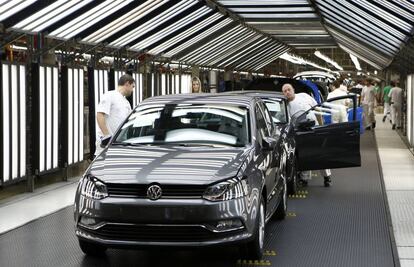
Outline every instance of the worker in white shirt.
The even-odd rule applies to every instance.
[[[282,87],[282,92],[286,97],[288,101],[288,113],[290,117],[295,116],[302,114],[311,108],[317,105],[316,100],[309,95],[305,93],[301,93],[295,94],[295,90],[291,84],[284,84]],[[324,170],[320,170],[320,174],[324,177],[324,186],[327,187],[331,186],[332,182],[331,175],[331,171],[328,169]],[[308,182],[311,178],[311,171],[305,171],[300,174],[301,179],[298,181],[304,186],[306,186]],[[320,124],[319,123],[314,113],[308,113],[308,119],[314,120],[316,125]]]
[[[363,109],[363,115],[364,127],[368,130],[370,130],[376,127],[375,114],[374,115],[375,101],[375,95],[374,88],[370,79],[366,79],[366,84],[362,90],[361,95],[361,101]]]
[[[96,156],[103,150],[100,146],[102,139],[113,135],[119,126],[127,117],[131,111],[131,106],[126,97],[130,96],[134,89],[135,85],[135,81],[131,75],[127,74],[121,76],[118,82],[118,86],[116,90],[110,91],[104,94],[101,100],[96,109],[96,116],[98,128],[97,129],[96,147],[95,156]]]
[[[392,127],[393,131],[395,128],[400,129],[401,127],[402,108],[403,96],[403,89],[397,86],[398,85],[397,81],[392,83],[393,86],[390,91],[388,95],[390,98],[391,107]]]
[[[332,104],[332,107],[333,111],[331,115],[331,119],[332,123],[347,122],[348,120],[347,108],[349,101],[348,99],[339,99],[341,100],[336,100],[328,103]],[[328,94],[327,99],[327,100],[338,97],[347,95],[347,93],[343,88],[343,87],[347,87],[342,84],[342,80],[337,80],[333,82],[333,90]],[[341,85],[343,85],[342,89]]]

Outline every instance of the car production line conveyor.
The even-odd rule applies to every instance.
[[[399,266],[390,225],[389,212],[387,207],[374,133],[368,132],[361,136],[361,147],[362,167],[333,170],[333,186],[329,188],[323,187],[322,177],[314,177],[307,187],[299,189],[298,195],[290,196],[288,203],[288,215],[284,221],[270,221],[266,226],[265,255],[261,261],[251,261],[241,260],[237,248],[215,248],[191,250],[161,250],[157,249],[145,250],[108,250],[105,257],[93,258],[85,256],[80,249],[74,232],[73,207],[67,207],[55,213],[39,219],[0,236],[0,266],[120,266],[227,266],[365,266]]]

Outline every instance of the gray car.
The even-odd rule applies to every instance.
[[[286,153],[272,135],[273,123],[269,112],[262,100],[252,96],[217,94],[195,94],[154,97],[146,100],[135,108],[100,155],[94,160],[80,181],[76,192],[75,205],[76,234],[83,252],[92,255],[102,254],[108,247],[163,246],[185,246],[193,247],[232,244],[239,246],[248,258],[260,258],[262,254],[266,222],[273,217],[283,219],[286,215],[287,188],[286,181]]]

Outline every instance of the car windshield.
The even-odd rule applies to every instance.
[[[281,99],[273,98],[269,98],[267,99],[263,99],[263,100],[271,115],[274,123],[287,123],[287,118],[285,102]]]
[[[244,146],[250,142],[249,130],[248,109],[247,107],[226,104],[161,104],[159,105],[147,105],[139,106],[123,125],[115,140],[114,144],[144,144],[148,145],[173,144],[186,145],[190,144],[199,145],[207,145]]]

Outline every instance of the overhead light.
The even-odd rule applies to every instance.
[[[374,70],[374,75],[377,75],[378,74],[377,70]]]
[[[342,71],[343,69],[339,64],[330,58],[323,54],[319,51],[318,50],[314,52],[314,55],[320,58],[328,63],[332,65],[337,69]]]
[[[27,47],[15,45],[10,45],[10,48],[13,50],[21,50],[26,51],[27,49]]]
[[[309,61],[297,56],[291,55],[287,53],[284,53],[279,57],[290,62],[294,64],[303,65],[309,65],[314,67],[320,69],[330,72],[332,72],[332,70],[321,66],[313,62]]]
[[[359,71],[363,70],[361,69],[359,61],[357,57],[352,54],[350,54],[351,59],[355,66],[358,71]]]

